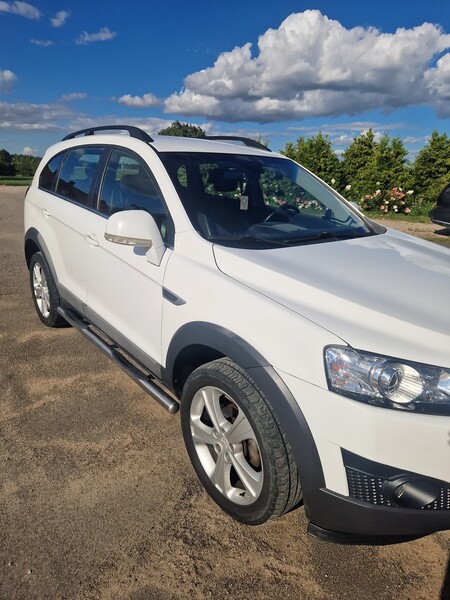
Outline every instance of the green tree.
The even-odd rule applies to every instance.
[[[378,189],[384,193],[395,187],[410,187],[410,167],[406,158],[408,153],[400,137],[391,138],[386,132],[377,143],[373,132],[370,128],[368,131],[355,138],[352,143],[343,153],[342,168],[345,186],[351,186],[350,189],[345,189],[345,195],[350,199],[358,201],[367,194],[372,194]]]
[[[13,160],[15,175],[25,177],[32,177],[34,174],[40,162],[40,158],[28,155],[18,154],[19,155],[14,155]]]
[[[428,142],[416,157],[413,167],[413,186],[416,196],[420,196],[426,202],[434,202],[445,185],[450,183],[450,140],[446,133],[441,135],[435,130]]]
[[[186,123],[181,123],[180,121],[176,120],[169,126],[160,130],[158,135],[172,136],[201,138],[205,137],[205,131],[199,126]]]
[[[14,175],[14,171],[13,158],[9,152],[4,149],[0,150],[0,176],[9,176]]]
[[[294,160],[310,170],[326,182],[338,189],[341,183],[341,167],[339,159],[333,150],[331,142],[328,136],[324,136],[320,131],[317,135],[306,139],[301,135],[297,140],[296,146],[291,142],[287,143],[285,148],[281,153]]]
[[[404,188],[409,186],[411,178],[411,167],[407,158],[408,154],[408,150],[405,147],[403,142],[400,137],[397,136],[392,139],[388,145],[387,170],[390,174],[390,185],[393,181],[395,186],[396,185]],[[380,165],[380,168],[387,168],[384,165]]]
[[[342,185],[345,190],[346,185],[351,187],[345,194],[347,198],[354,200],[359,200],[365,194],[369,192],[365,183],[365,178],[367,174],[367,167],[372,161],[376,146],[375,136],[371,128],[366,132],[361,134],[353,139],[353,141],[343,153],[341,165],[342,173]]]
[[[360,174],[362,179],[361,183],[366,186],[362,191],[366,193],[372,193],[377,189],[381,189],[382,192],[387,192],[394,187],[409,187],[410,174],[406,157],[408,153],[402,142],[398,137],[392,139],[386,133],[375,146],[372,156]]]

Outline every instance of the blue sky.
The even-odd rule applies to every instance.
[[[97,124],[132,123],[154,134],[175,119],[201,125],[211,134],[224,133],[264,137],[276,151],[300,135],[311,136],[321,131],[329,135],[339,153],[362,131],[372,127],[377,134],[401,135],[412,157],[422,147],[433,129],[450,134],[450,2],[446,0],[380,0],[376,2],[350,0],[305,2],[290,0],[169,1],[60,0],[23,2],[0,0],[0,148],[39,155],[70,131]]]

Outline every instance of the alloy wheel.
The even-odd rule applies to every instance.
[[[198,390],[193,399],[190,412],[190,430],[193,443],[202,467],[212,483],[226,498],[239,505],[248,505],[254,503],[261,494],[264,476],[260,450],[253,428],[241,408],[221,389],[211,386],[207,386]]]

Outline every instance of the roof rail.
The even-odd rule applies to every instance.
[[[101,126],[92,127],[77,131],[70,134],[64,137],[62,141],[69,140],[81,135],[87,136],[94,135],[95,132],[99,131],[112,130],[116,130],[127,131],[131,137],[135,138],[148,143],[154,141],[146,132],[139,128],[134,126],[122,125],[107,125]]]
[[[250,138],[238,136],[232,136],[218,135],[216,136],[206,136],[202,139],[213,140],[238,141],[243,142],[245,146],[247,146],[271,152],[271,150],[263,144],[257,141]]]

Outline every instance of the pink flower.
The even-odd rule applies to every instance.
[[[407,207],[408,208],[405,208],[404,212],[406,213],[404,214],[409,214],[411,211],[411,209]]]

